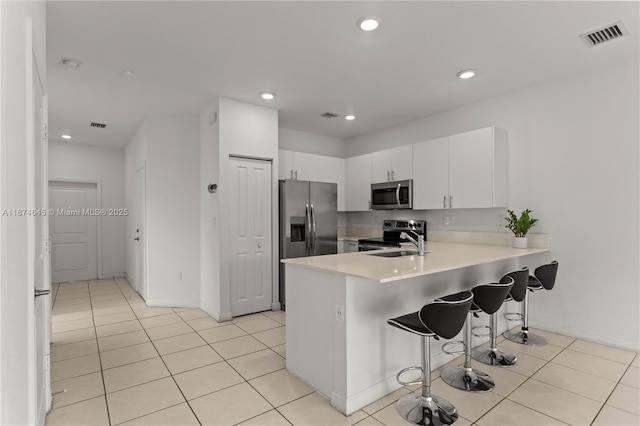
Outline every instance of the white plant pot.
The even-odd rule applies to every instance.
[[[527,248],[528,246],[528,241],[527,237],[513,237],[512,244],[513,248]]]

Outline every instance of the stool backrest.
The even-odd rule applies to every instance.
[[[491,315],[499,310],[514,284],[514,279],[508,275],[501,278],[500,283],[491,283],[479,285],[475,287],[471,290],[474,296],[473,303],[483,311],[486,313]]]
[[[546,290],[550,290],[554,287],[558,268],[558,261],[553,261],[548,264],[542,265],[535,269],[534,274]]]
[[[520,302],[524,300],[526,294],[529,276],[529,270],[526,266],[521,269],[516,271],[509,272],[502,278],[509,277],[513,278],[514,283],[509,293],[515,301]]]
[[[446,339],[450,339],[454,337],[459,333],[463,326],[473,301],[473,294],[469,291],[464,291],[456,294],[446,296],[424,306],[419,313],[419,317],[422,324],[437,335]]]

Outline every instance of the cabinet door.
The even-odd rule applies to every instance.
[[[278,150],[278,179],[292,179],[293,175],[293,170],[294,166],[293,157],[294,152],[286,150]]]
[[[390,150],[391,168],[392,173],[391,180],[399,181],[400,180],[413,179],[413,166],[412,162],[413,152],[412,145],[407,145]]]
[[[345,211],[366,211],[370,210],[370,197],[372,178],[372,154],[366,154],[354,157],[347,158],[345,162],[345,185],[346,189],[345,194],[346,195],[345,206]]]
[[[486,128],[455,135],[449,137],[449,192],[452,208],[472,208],[493,207],[493,128]]]
[[[448,137],[423,142],[413,145],[413,177],[414,209],[442,209],[448,207]]]
[[[391,154],[390,150],[375,152],[371,154],[371,171],[372,183],[386,182],[391,180],[390,174],[391,172]]]
[[[294,172],[297,176],[297,180],[303,180],[319,182],[337,183],[338,199],[337,211],[344,211],[345,207],[345,160],[340,158],[304,153],[294,152],[294,163],[295,167]]]

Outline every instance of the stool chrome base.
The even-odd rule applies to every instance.
[[[475,360],[488,365],[497,366],[506,366],[506,367],[515,365],[517,361],[517,357],[513,354],[505,353],[501,351],[496,349],[484,348],[476,348],[472,350],[472,358]]]
[[[542,336],[529,332],[525,333],[521,330],[511,330],[503,333],[503,336],[507,339],[515,343],[533,346],[542,346],[547,345],[547,340]]]
[[[495,381],[487,374],[478,370],[462,366],[460,367],[450,367],[441,371],[441,377],[444,382],[458,389],[475,392],[485,392],[489,391],[495,387]]]
[[[450,425],[456,422],[458,418],[458,414],[456,409],[451,403],[444,399],[435,396],[425,397],[419,394],[412,393],[399,399],[396,405],[399,414],[409,422],[419,425],[427,425],[431,426]]]

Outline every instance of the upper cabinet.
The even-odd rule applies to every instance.
[[[338,195],[338,211],[345,211],[345,160],[340,158],[283,150],[279,150],[279,179],[293,179],[320,182],[336,183]]]
[[[372,177],[372,154],[365,154],[363,155],[347,158],[345,162],[345,182],[346,190],[345,211],[366,211],[370,210],[370,202]]]
[[[412,179],[412,145],[403,146],[383,151],[375,152],[372,155],[372,182],[374,183]]]
[[[471,208],[498,207],[507,207],[508,186],[507,173],[508,168],[507,137],[506,131],[493,127],[489,127],[413,145],[414,151],[413,165],[414,175],[414,209]]]

